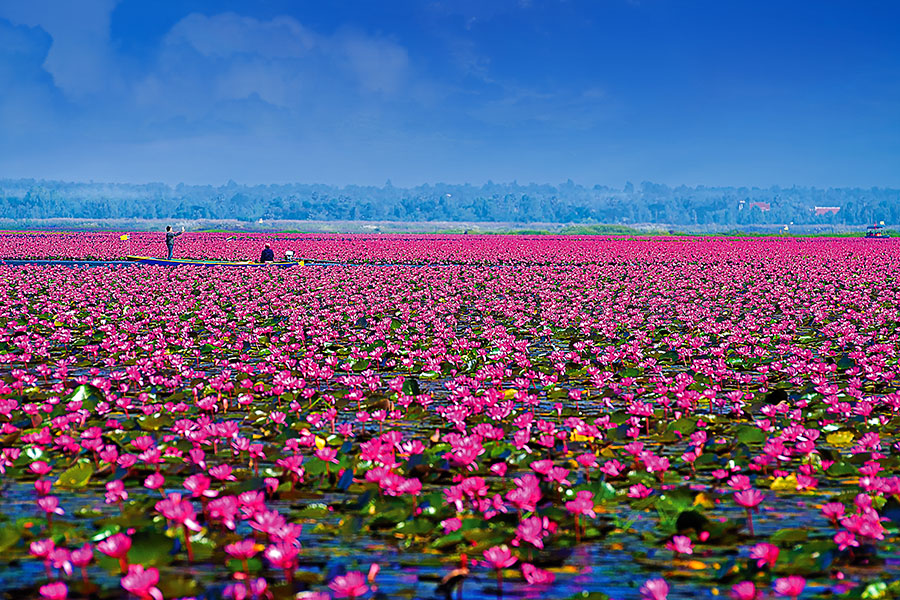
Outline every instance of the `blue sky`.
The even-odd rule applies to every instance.
[[[900,3],[894,1],[488,0],[256,0],[0,0],[0,176],[102,181],[216,183],[318,182],[339,184],[508,181],[621,185],[627,180],[676,184],[735,185],[900,186]]]

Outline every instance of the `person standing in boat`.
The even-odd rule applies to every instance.
[[[175,243],[175,239],[186,232],[185,231],[183,226],[181,232],[173,232],[171,226],[167,226],[166,229],[166,240],[165,240],[168,252],[168,260],[171,260],[173,256],[173,252]]]
[[[260,259],[260,263],[270,262],[274,262],[275,258],[274,252],[271,248],[269,243],[266,243],[261,255]]]

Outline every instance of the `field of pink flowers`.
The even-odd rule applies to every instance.
[[[619,239],[586,237],[229,235],[188,233],[177,241],[176,257],[255,258],[264,240],[309,259],[356,263],[288,268],[0,266],[0,598],[234,598],[507,598],[651,600],[701,598],[900,598],[900,464],[898,366],[900,244],[892,240],[675,238]],[[127,254],[163,255],[161,234],[136,234],[126,242],[109,234],[0,234],[2,258],[120,258]]]
[[[257,260],[265,243],[270,243],[279,260],[288,249],[299,258],[316,261],[373,264],[481,264],[485,265],[560,264],[587,264],[629,261],[657,261],[662,263],[704,260],[786,260],[814,255],[814,262],[825,260],[868,260],[871,255],[879,256],[874,266],[892,265],[893,241],[879,240],[882,244],[874,246],[872,241],[859,238],[810,239],[792,238],[619,237],[613,238],[598,236],[402,235],[274,234],[197,233],[188,232],[177,239],[173,258],[240,260]],[[0,233],[0,259],[83,259],[120,260],[129,255],[166,257],[164,233],[131,233],[124,242],[119,232],[89,233]]]

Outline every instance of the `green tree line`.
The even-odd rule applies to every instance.
[[[0,179],[0,216],[15,219],[36,219],[61,217],[103,219],[128,218],[163,219],[316,220],[592,223],[628,224],[655,223],[679,226],[728,225],[832,224],[859,225],[880,221],[895,224],[900,223],[900,190],[881,188],[781,188],[680,186],[676,187],[646,182],[634,187],[630,182],[621,189],[597,185],[590,188],[570,181],[559,185],[506,183],[466,184],[430,184],[406,188],[393,186],[389,181],[383,186],[334,186],[315,184],[243,185],[230,182],[223,186],[195,185],[80,183],[26,179]],[[836,214],[816,215],[815,206],[840,207]]]

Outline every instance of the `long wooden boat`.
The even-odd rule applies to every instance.
[[[279,262],[270,262],[264,263],[244,261],[227,261],[184,259],[168,259],[140,256],[126,256],[127,260],[138,264],[160,266],[222,266],[249,267],[268,267],[266,266],[284,267],[303,266],[306,262],[302,260]]]
[[[884,224],[876,224],[868,227],[864,238],[871,239],[885,239],[890,238],[890,234],[886,230]]]

